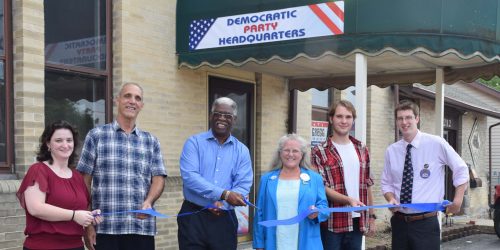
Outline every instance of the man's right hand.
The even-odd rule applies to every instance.
[[[95,250],[94,246],[96,245],[96,234],[95,229],[93,225],[90,225],[85,228],[84,241],[86,246],[88,250]]]
[[[366,206],[364,203],[356,199],[349,197],[348,196],[349,204],[351,207]]]
[[[230,192],[226,200],[226,202],[233,206],[245,206],[248,204],[246,204],[242,195],[236,192],[231,191],[227,191],[225,192]]]
[[[388,201],[389,204],[394,205],[398,205],[399,207],[400,203],[393,197],[391,197]],[[392,207],[394,208],[389,208],[389,210],[393,213],[399,211],[400,208],[396,207]]]

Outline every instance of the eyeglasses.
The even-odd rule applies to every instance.
[[[406,117],[400,116],[396,118],[398,122],[409,121],[411,121],[416,118],[412,115],[413,116],[404,116]]]
[[[217,119],[222,117],[227,120],[232,120],[234,117],[234,115],[232,114],[217,112],[215,111],[211,113],[214,115],[212,116]]]
[[[287,154],[297,154],[301,153],[301,151],[296,149],[285,149],[281,150],[282,153]]]

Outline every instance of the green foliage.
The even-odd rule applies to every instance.
[[[492,88],[498,90],[496,91],[500,91],[500,77],[496,76],[491,79],[487,81],[482,79],[479,79],[479,82]]]

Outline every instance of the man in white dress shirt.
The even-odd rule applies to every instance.
[[[469,180],[468,168],[466,164],[450,145],[441,137],[436,136],[421,132],[417,127],[419,120],[419,107],[413,102],[405,100],[399,103],[395,110],[397,125],[402,134],[403,139],[390,145],[387,149],[385,155],[385,164],[381,180],[382,191],[386,200],[391,204],[420,203],[441,203],[444,197],[445,171],[446,164],[453,172],[453,184],[455,188],[455,195],[451,204],[447,208],[447,213],[455,213],[459,212],[463,201],[463,197]],[[420,213],[403,209],[393,210],[394,214],[391,219],[392,235],[392,249],[423,249],[427,250],[440,249],[440,230],[437,212]]]

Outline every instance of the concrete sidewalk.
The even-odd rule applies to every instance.
[[[465,216],[454,216],[447,219],[443,217],[442,233],[443,237],[442,241],[445,242],[465,237],[472,235],[481,233],[485,233],[494,234],[493,223],[493,219],[476,218],[472,218]],[[238,250],[252,250],[252,242],[245,242],[238,245]],[[384,249],[383,247],[378,249]]]

